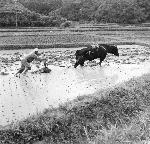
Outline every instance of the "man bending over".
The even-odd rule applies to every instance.
[[[24,73],[22,74],[26,74],[28,70],[32,70],[31,69],[30,63],[35,60],[40,61],[40,62],[46,59],[43,59],[39,58],[39,54],[40,55],[38,51],[38,48],[35,48],[33,51],[25,56],[24,57],[21,61],[21,67],[17,73],[14,75],[17,76],[19,74]]]

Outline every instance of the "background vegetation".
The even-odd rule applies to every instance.
[[[64,0],[20,0],[16,3],[15,4],[13,0],[0,0],[0,26],[15,26],[15,22],[16,18],[15,15],[17,11],[18,15],[18,25],[21,26],[59,26],[67,20],[71,21],[88,22],[92,21],[97,22],[110,23],[133,24],[135,24],[145,22],[149,22],[150,18],[150,1],[148,0],[92,0],[78,0],[74,1]]]

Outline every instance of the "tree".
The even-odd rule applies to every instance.
[[[132,1],[133,2],[125,1],[121,1],[118,3],[119,2],[114,2],[110,4],[106,3],[105,5],[101,6],[97,13],[96,12],[96,17],[98,21],[108,22],[123,23],[128,23],[132,24],[135,23],[139,23],[146,20],[146,16],[144,11],[143,8],[139,7],[140,6],[136,4],[138,3],[136,3]]]
[[[50,12],[55,10],[61,7],[62,5],[62,1],[60,0],[19,0],[19,2],[25,6],[27,8],[32,11],[36,11],[34,12],[42,14],[44,15],[48,15]]]
[[[80,19],[85,20],[86,20],[90,21],[94,19],[94,13],[97,8],[97,5],[95,4],[96,3],[91,0],[86,0],[86,2],[84,1],[82,1],[81,6],[79,13],[79,15]]]
[[[136,0],[137,3],[140,8],[142,8],[147,18],[147,20],[149,20],[150,22],[150,0]]]
[[[80,8],[80,4],[73,3],[69,5],[68,5],[61,9],[60,15],[63,17],[67,18],[67,19],[75,21],[79,21],[79,14]]]

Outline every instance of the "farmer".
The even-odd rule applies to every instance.
[[[21,61],[21,67],[17,73],[14,75],[17,76],[17,74],[24,73],[22,74],[27,74],[25,73],[29,70],[31,70],[31,68],[30,63],[34,60],[40,61],[40,62],[46,59],[43,59],[39,58],[39,54],[40,55],[38,51],[38,48],[35,48],[32,52],[25,56],[24,57]]]

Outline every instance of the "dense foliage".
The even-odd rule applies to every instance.
[[[51,11],[58,8],[60,4],[59,1],[60,0],[54,0],[49,2],[48,0],[43,1],[39,0],[18,0],[16,3],[12,0],[0,0],[0,26],[3,27],[8,27],[12,26],[12,27],[16,26],[16,20],[18,26],[24,26],[22,27],[29,26],[35,26],[33,27],[40,26],[60,26],[60,24],[64,22],[65,19],[58,15],[56,16],[47,16],[49,13]]]
[[[129,24],[136,23],[145,22],[149,20],[150,20],[150,1],[148,0],[130,0],[132,1],[126,0],[116,0],[112,1],[108,0],[104,1],[100,0],[101,1],[90,0],[85,1],[87,2],[83,1],[79,4],[73,3],[66,7],[62,8],[61,13],[62,16],[67,18],[68,19],[78,21],[80,20],[91,21],[91,20],[99,22],[104,22],[123,23],[131,23]]]
[[[34,12],[32,13],[25,12],[23,13],[18,13],[17,16],[17,26],[22,27],[31,27],[29,26],[34,27],[45,26],[49,27],[56,26],[60,26],[62,22],[64,22],[65,19],[64,19],[60,17],[54,17],[42,16]],[[0,27],[15,27],[16,25],[16,14],[14,13],[0,13]]]
[[[18,0],[17,4],[15,3],[11,0],[0,0],[0,26],[15,26],[16,16],[16,10],[18,13],[18,25],[21,26],[59,26],[67,19],[73,21],[91,21],[100,22],[113,23],[130,24],[134,24],[144,22],[148,22],[150,19],[150,1],[148,0],[93,0],[80,0],[76,1],[62,0]]]
[[[59,8],[62,6],[62,1],[60,0],[18,0],[19,2],[29,9],[29,10],[34,11],[41,14],[48,15],[50,12]]]

